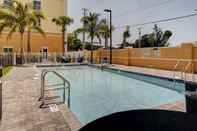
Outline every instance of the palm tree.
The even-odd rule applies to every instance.
[[[63,51],[62,51],[64,56],[65,52],[65,36],[66,26],[67,26],[73,23],[74,22],[73,19],[67,16],[61,16],[57,18],[53,18],[52,21],[53,22],[58,26],[60,26],[62,31],[62,47]]]
[[[122,44],[123,48],[128,44],[127,39],[131,36],[130,31],[130,26],[127,26],[125,31],[123,33],[123,43]]]
[[[35,25],[31,25],[34,23],[37,23],[37,18],[42,18],[40,14],[41,13],[38,13],[34,12],[32,6],[29,4],[24,4],[20,2],[16,1],[13,1],[10,6],[11,7],[3,7],[0,11],[0,35],[4,30],[5,29],[9,29],[9,32],[7,37],[8,39],[11,38],[12,34],[16,32],[19,32],[20,34],[21,49],[20,50],[22,61],[23,63],[24,47],[24,42],[23,44],[24,39],[24,35],[25,31],[32,29],[37,30],[37,31],[42,33],[43,35],[44,31],[41,28]],[[30,40],[30,35],[29,38]]]
[[[110,36],[110,28],[107,23],[107,21],[108,20],[104,19],[101,21],[100,30],[101,31],[99,31],[105,42],[105,48],[109,47],[108,46],[108,40]],[[115,28],[113,27],[115,26],[112,26],[112,30],[113,32]]]
[[[18,32],[20,33],[21,41],[21,49],[20,51],[22,56],[23,52],[23,40],[25,29],[27,25],[26,17],[26,13],[28,10],[28,5],[23,5],[22,3],[15,1],[13,1],[10,7],[5,7],[1,10],[0,11],[0,19],[1,21],[0,26],[0,30],[1,34],[2,32],[5,28],[10,28],[8,35],[8,39],[9,38],[11,37],[13,33]]]
[[[99,35],[98,36],[99,25],[98,27],[99,23],[99,14],[95,13],[92,13],[90,12],[89,16],[86,16],[81,19],[81,20],[84,24],[84,29],[82,30],[90,34],[89,35],[89,36],[91,40],[91,63],[93,63],[93,42],[96,35],[97,39]]]
[[[77,32],[74,31],[73,33],[69,33],[67,36],[68,49],[72,51],[77,51],[82,48],[82,43],[80,39],[78,39],[78,35]]]
[[[43,13],[43,12],[35,10],[34,10],[28,13],[28,20],[27,35],[27,52],[30,53],[31,51],[31,45],[30,41],[31,37],[31,31],[34,30],[32,31],[36,31],[38,32],[44,36],[45,36],[45,33],[40,26],[40,21],[45,19],[45,17]]]

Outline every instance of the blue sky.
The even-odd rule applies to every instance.
[[[152,21],[180,16],[186,15],[194,13],[197,13],[197,11],[193,11],[197,8],[197,0],[68,0],[68,15],[74,18],[74,24],[70,27],[70,31],[71,31],[81,26],[80,19],[82,16],[82,8],[88,8],[89,11],[96,12],[101,14],[100,18],[109,18],[105,13],[104,15],[103,9],[108,8],[113,9],[113,25],[118,27],[124,25],[133,25],[147,22]],[[170,40],[171,46],[175,46],[183,42],[197,41],[197,16],[189,18],[170,22],[162,23],[157,24],[164,30],[170,30],[174,33]],[[113,33],[113,45],[119,44],[122,40],[122,33],[125,28],[117,28]],[[132,36],[129,40],[131,42],[135,41],[138,36],[137,28],[131,28],[131,32]],[[142,29],[142,34],[151,33],[153,25],[146,25],[141,27]]]

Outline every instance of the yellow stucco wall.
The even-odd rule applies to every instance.
[[[67,15],[67,0],[41,0],[41,9],[44,13],[47,19],[41,22],[41,26],[45,32],[46,33],[46,37],[45,38],[41,35],[36,33],[32,33],[31,36],[31,44],[32,52],[35,53],[39,53],[42,48],[43,47],[47,47],[49,53],[52,52],[62,52],[62,38],[61,29],[53,23],[52,22],[51,20],[56,17],[60,16]],[[17,33],[14,34],[11,39],[7,40],[7,33],[4,32],[1,36],[0,39],[0,52],[2,52],[3,48],[8,47],[12,47],[15,53],[19,52],[21,47],[20,40],[20,35]],[[27,49],[27,38],[28,37],[24,36],[24,50],[26,53]],[[24,3],[28,3],[33,2],[33,0],[17,0]],[[0,4],[2,4],[4,0],[0,0]]]
[[[42,35],[35,33],[31,33],[31,47],[32,53],[39,53],[42,49],[43,47],[48,48],[48,52],[51,53],[55,52],[60,53],[62,52],[62,38],[61,34],[53,33],[46,33],[46,35],[44,38]],[[6,47],[13,48],[15,54],[20,52],[21,44],[20,38],[18,33],[12,34],[14,35],[10,38],[12,39],[7,39],[7,34],[5,33],[3,33],[0,38],[0,52],[4,51],[3,50],[3,48],[8,48]],[[27,52],[27,36],[25,33],[24,38],[24,42],[23,40],[24,46],[24,51]]]

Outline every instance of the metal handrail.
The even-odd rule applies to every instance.
[[[187,76],[186,75],[187,75],[187,72],[191,64],[192,65],[192,61],[189,61],[183,68],[181,68],[180,72],[181,71],[181,79],[183,79],[184,81],[185,82],[187,80]],[[174,67],[173,78],[174,79],[174,82],[176,78],[175,77],[177,76],[175,75],[176,71],[178,69],[178,66],[181,64],[181,61],[178,61]],[[192,75],[193,75],[193,67],[192,67]],[[193,77],[193,76],[192,76]],[[193,79],[193,78],[192,79]]]
[[[63,96],[63,100],[65,103],[65,93],[66,85],[67,83],[68,94],[67,105],[68,103],[68,108],[70,108],[70,88],[71,86],[69,81],[67,80],[61,75],[55,71],[53,70],[46,70],[46,69],[42,71],[41,76],[41,96],[39,100],[42,101],[42,105],[45,105],[45,97],[44,93],[45,89],[45,78],[47,74],[51,72],[52,73],[53,73],[63,81],[64,89]]]
[[[173,73],[173,77],[174,81],[176,76],[175,75],[175,74],[178,67],[181,62],[182,61],[177,61],[176,66],[175,64]]]
[[[185,68],[184,68],[184,76],[186,76],[184,77],[184,81],[186,81],[187,80],[187,72],[189,67],[190,67],[190,65],[192,66],[192,61],[191,61],[185,66]],[[193,69],[192,69],[192,77],[193,77]],[[192,68],[193,68],[193,67]]]
[[[174,69],[175,71],[180,63],[180,61],[177,61],[176,66],[175,64]]]
[[[180,72],[181,70],[181,79],[185,81],[184,82],[187,80],[186,76],[187,78],[186,74],[187,76],[187,71],[191,63],[192,65],[192,62],[190,61],[186,64],[188,65],[186,65],[182,68],[181,68]],[[176,71],[178,68],[178,67],[181,63],[181,61],[177,61],[176,65],[174,66],[173,77],[173,87],[175,87],[176,81]]]

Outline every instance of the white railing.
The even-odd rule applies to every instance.
[[[23,53],[23,55],[14,53],[0,53],[0,66],[12,65],[23,64],[37,64],[42,63],[46,64],[65,63],[79,63],[88,62],[90,58],[84,56],[82,51],[78,53],[76,52],[68,52],[70,53],[65,53],[65,55],[64,55],[61,53]]]

